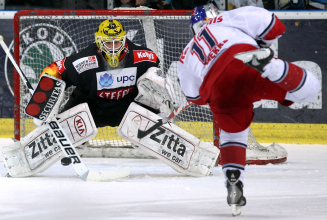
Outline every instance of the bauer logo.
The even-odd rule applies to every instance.
[[[133,51],[134,59],[134,64],[137,63],[145,61],[148,61],[156,63],[157,61],[157,57],[155,53],[150,51],[140,50],[135,50]]]
[[[77,116],[74,118],[74,122],[75,130],[76,130],[78,135],[82,137],[86,136],[87,131],[87,127],[86,124],[82,118],[83,117]]]
[[[27,76],[32,85],[37,85],[39,75],[43,69],[52,63],[52,62],[57,61],[69,56],[78,52],[78,50],[75,44],[69,35],[62,29],[56,26],[49,23],[34,23],[34,24],[23,29],[20,33],[20,66],[23,71]],[[5,73],[7,77],[8,85],[12,85],[14,84],[10,81],[14,80],[12,76],[13,66],[6,56]],[[13,42],[8,46],[13,54],[13,47],[14,43]]]
[[[73,62],[73,64],[76,70],[79,74],[87,70],[94,69],[94,68],[98,68],[98,62],[96,56],[90,56],[88,57],[84,57],[77,60]]]
[[[77,163],[81,163],[79,156],[76,152],[76,150],[72,145],[70,142],[70,141],[62,130],[62,128],[60,128],[58,122],[54,121],[52,121],[48,124],[50,129],[51,129],[57,140],[57,142],[59,142],[67,155],[69,157],[73,160],[73,164]]]

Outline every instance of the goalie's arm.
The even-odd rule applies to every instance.
[[[39,79],[45,74],[55,77],[59,79],[62,79],[62,75],[61,74],[58,70],[58,68],[55,62],[51,63],[50,65],[43,69],[42,73],[40,74]]]
[[[72,85],[78,86],[76,85],[78,85],[76,81],[72,80],[76,77],[73,77],[74,74],[76,74],[74,70],[75,69],[70,68],[71,64],[73,61],[72,57],[68,57],[57,61],[55,61],[48,66],[44,68],[42,72],[39,77],[39,80],[44,74],[49,75],[62,80],[66,83],[66,89]],[[69,72],[68,70],[69,68]]]

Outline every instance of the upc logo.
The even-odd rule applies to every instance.
[[[99,84],[103,87],[107,87],[111,86],[114,81],[112,75],[112,74],[105,73],[104,75],[100,76],[100,79]]]

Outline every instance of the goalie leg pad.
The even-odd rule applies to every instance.
[[[46,170],[56,162],[64,155],[61,151],[59,146],[54,139],[47,130],[46,125],[44,125],[39,127],[34,130],[27,136],[21,139],[21,141],[16,142],[8,146],[4,146],[0,149],[3,160],[6,168],[11,177],[22,177],[31,176],[37,173],[40,173]]]
[[[0,147],[0,153],[3,159],[5,166],[12,177],[22,177],[31,176],[37,173],[43,172],[59,160],[64,155],[60,147],[46,125],[41,125],[19,141],[8,146]],[[97,130],[87,104],[84,103],[76,106],[58,115],[59,121],[65,132],[74,146],[78,146],[91,139],[96,136]]]
[[[154,125],[160,117],[135,103],[131,103],[117,131],[119,135],[136,145],[141,149],[151,155],[163,161],[178,172],[188,175],[197,177],[209,175],[214,166],[220,150],[211,144],[202,141],[177,126],[173,124],[164,124],[149,134],[141,139],[137,138],[138,134],[138,129],[145,130]]]

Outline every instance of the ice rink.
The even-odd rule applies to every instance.
[[[77,220],[86,220],[119,219],[123,220],[136,219],[182,219],[211,220],[234,219],[255,219],[259,220],[276,219],[289,219],[322,220],[327,219],[327,145],[290,145],[282,144],[289,153],[288,160],[284,164],[259,166],[255,165],[246,166],[245,184],[244,193],[247,199],[247,204],[242,210],[241,216],[232,217],[231,210],[226,201],[227,192],[225,188],[221,167],[215,167],[212,176],[198,178],[190,177],[177,173],[159,160],[141,159],[84,158],[84,162],[88,167],[96,169],[107,169],[125,166],[131,166],[131,173],[130,177],[110,182],[85,182],[79,179],[71,166],[65,168],[58,163],[43,173],[29,178],[5,178],[6,171],[2,161],[0,161],[0,219],[13,220],[17,219],[32,220],[50,220],[54,219]],[[8,139],[0,139],[0,145],[7,143]]]

